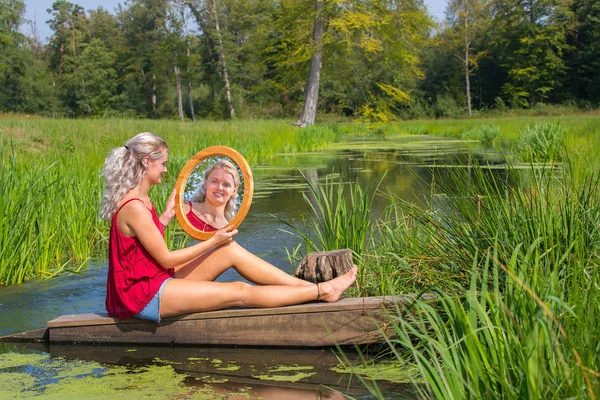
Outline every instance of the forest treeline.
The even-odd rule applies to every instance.
[[[24,0],[0,0],[0,112],[26,113],[63,117],[208,118],[254,117],[297,117],[302,113],[309,76],[317,79],[318,113],[346,115],[384,121],[396,118],[455,117],[488,110],[535,107],[540,104],[566,104],[586,108],[597,107],[600,101],[600,0],[449,0],[444,22],[434,22],[421,0],[128,0],[111,12],[101,8],[90,10],[64,0],[55,1],[47,13],[37,12],[39,18],[46,14],[52,34],[44,44],[39,38],[35,21],[26,21]]]

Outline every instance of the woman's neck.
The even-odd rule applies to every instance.
[[[215,218],[224,217],[224,215],[225,205],[214,205],[209,202],[206,199],[203,203],[199,203],[200,205],[200,210],[202,213],[209,214],[215,217]]]
[[[132,189],[126,194],[124,198],[138,198],[143,201],[146,205],[147,207],[151,207],[151,202],[148,195],[148,191],[149,187],[148,184],[144,185],[144,181],[142,181],[142,182]]]

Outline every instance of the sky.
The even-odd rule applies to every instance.
[[[45,11],[52,6],[53,0],[26,0],[26,18],[32,21],[35,20],[41,42],[46,42],[51,33],[50,29],[46,23],[51,15]],[[119,3],[123,3],[123,0],[70,0],[71,2],[79,5],[86,9],[95,9],[99,6],[112,13]],[[440,20],[444,18],[444,11],[448,0],[423,0],[431,15]],[[31,35],[31,26],[21,26],[21,30],[24,34]]]

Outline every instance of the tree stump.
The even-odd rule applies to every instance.
[[[349,249],[340,250],[317,252],[306,255],[300,263],[296,271],[296,276],[301,279],[316,283],[327,281],[344,274],[351,269],[353,265],[352,254]]]

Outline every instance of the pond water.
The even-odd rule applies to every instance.
[[[158,398],[250,398],[295,399],[338,398],[337,392],[364,398],[370,397],[357,375],[344,368],[340,355],[331,350],[267,349],[105,346],[29,345],[0,344],[0,397],[64,397],[68,395],[114,398],[116,394],[151,395]],[[303,196],[308,187],[306,180],[322,182],[329,179],[358,182],[364,187],[375,187],[384,176],[380,188],[410,201],[421,202],[436,195],[431,189],[431,181],[447,179],[450,164],[474,162],[503,165],[503,156],[480,149],[468,149],[463,142],[424,136],[409,136],[380,142],[352,139],[320,152],[277,156],[267,164],[254,166],[255,192],[253,203],[236,239],[243,246],[291,274],[295,268],[287,259],[285,248],[295,248],[300,240],[282,230],[288,229],[282,221],[292,222],[311,214]],[[40,328],[49,320],[64,314],[104,312],[106,261],[91,262],[83,273],[65,275],[46,281],[37,281],[13,287],[0,287],[0,336]],[[377,380],[384,396],[391,399],[413,398],[409,385],[410,373],[380,360],[372,368],[362,368],[362,376]],[[378,217],[389,201],[377,195],[373,205],[372,216]],[[345,353],[350,364],[362,365],[356,353],[349,349]],[[218,280],[229,281],[242,279],[233,271],[228,271]],[[507,174],[500,166],[489,173]]]

